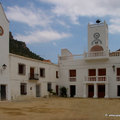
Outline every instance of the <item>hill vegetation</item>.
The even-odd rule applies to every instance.
[[[21,56],[28,57],[34,59],[40,60],[44,60],[44,58],[43,58],[38,55],[37,55],[31,51],[30,52],[29,47],[28,49],[25,43],[25,42],[15,40],[13,37],[12,33],[10,31],[9,38],[10,42],[9,40],[9,47],[10,45],[9,49],[10,53],[16,54]]]

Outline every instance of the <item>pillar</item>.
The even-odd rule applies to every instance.
[[[94,94],[93,98],[97,98],[98,97],[97,92],[97,84],[95,82],[94,87]]]
[[[85,83],[83,86],[84,87],[83,92],[83,97],[86,98],[87,98],[86,88],[87,89],[86,84]]]
[[[106,98],[110,97],[108,95],[108,83],[106,83],[105,86],[105,98]]]

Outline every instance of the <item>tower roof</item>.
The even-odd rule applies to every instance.
[[[6,20],[7,20],[8,23],[9,21],[7,18],[2,5],[0,1],[0,7],[2,10]]]

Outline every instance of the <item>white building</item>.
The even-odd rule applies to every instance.
[[[108,27],[106,22],[93,24],[88,24],[88,51],[80,55],[73,55],[69,50],[65,49],[61,49],[61,56],[58,57],[58,65],[48,62],[33,59],[9,53],[9,22],[5,14],[1,4],[0,5],[0,61],[0,100],[4,100],[19,99],[26,97],[30,98],[33,97],[41,97],[49,95],[49,90],[53,89],[53,92],[59,93],[59,88],[63,86],[67,88],[67,95],[70,97],[91,97],[96,98],[100,97],[111,98],[120,98],[120,52],[118,51],[110,53],[108,46]],[[59,72],[59,79],[58,76],[58,70]]]
[[[73,97],[85,97],[83,98],[90,97],[96,98],[100,97],[111,98],[116,98],[120,97],[120,51],[118,51],[110,53],[109,49],[108,48],[108,27],[105,21],[104,23],[88,24],[88,51],[83,54],[79,55],[74,55],[69,51],[66,49],[62,49],[61,52],[61,56],[59,56],[59,71],[60,77],[58,83],[61,87],[62,86],[64,85],[67,89],[68,87],[68,96]]]
[[[28,98],[35,97],[42,97],[48,95],[50,90],[52,89],[54,93],[55,92],[58,93],[58,85],[56,84],[58,79],[58,65],[52,63],[47,61],[42,61],[28,58],[13,54],[9,53],[9,22],[5,14],[1,4],[0,5],[0,100],[3,100],[20,99],[28,97]]]

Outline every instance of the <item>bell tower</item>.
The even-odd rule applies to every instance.
[[[5,99],[11,100],[10,99],[10,85],[9,76],[10,78],[9,73],[9,22],[6,16],[1,3],[0,4],[0,92],[1,90],[0,95],[0,100]]]
[[[103,51],[107,51],[108,49],[108,26],[104,20],[104,22],[96,21],[96,24],[88,24],[88,52]]]

